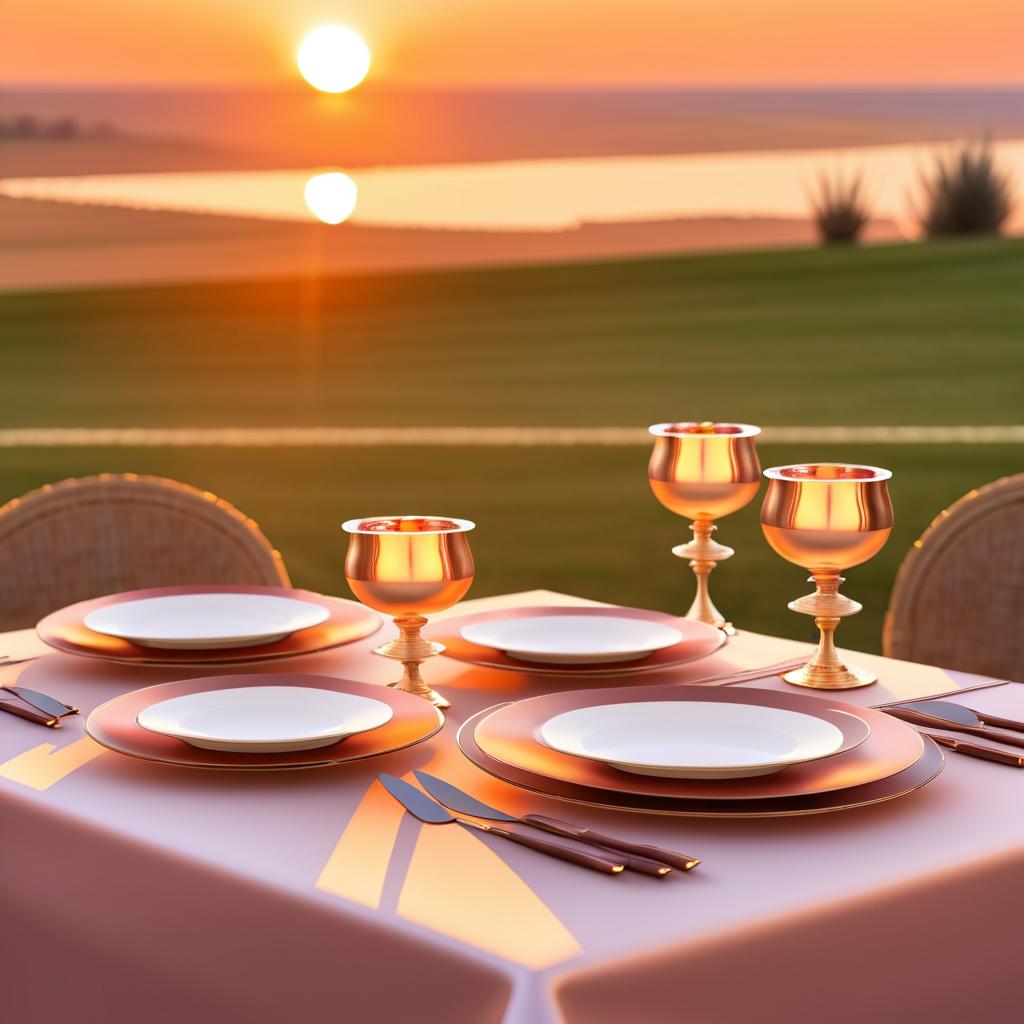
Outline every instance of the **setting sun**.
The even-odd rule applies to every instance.
[[[339,93],[352,89],[364,79],[369,70],[371,59],[369,50],[363,39],[354,30],[339,24],[319,26],[307,35],[297,51],[297,63],[300,72],[309,84],[324,92]]]

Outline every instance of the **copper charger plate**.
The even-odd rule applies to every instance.
[[[661,685],[549,694],[496,708],[476,727],[475,740],[485,754],[512,767],[598,789],[649,796],[717,800],[745,800],[805,796],[874,782],[910,767],[921,757],[924,745],[920,733],[882,712],[855,707],[826,697],[753,688],[738,691],[698,685]],[[740,779],[674,779],[623,772],[604,763],[554,750],[540,740],[537,733],[545,721],[566,711],[596,705],[666,700],[753,704],[809,714],[832,723],[843,733],[843,742],[833,755],[793,765],[773,774]]]
[[[445,645],[446,656],[477,666],[551,676],[589,676],[602,677],[636,674],[670,668],[708,656],[722,647],[728,641],[725,633],[713,626],[655,611],[615,606],[533,606],[483,612],[447,618],[424,630],[424,635]],[[552,664],[516,659],[497,649],[471,643],[459,634],[463,626],[473,623],[549,615],[554,616],[626,617],[658,622],[675,628],[683,634],[683,640],[673,646],[662,649],[635,661],[591,664]]]
[[[445,720],[439,711],[421,698],[388,687],[326,676],[291,674],[239,674],[172,681],[123,694],[94,709],[85,724],[86,733],[103,746],[127,756],[182,767],[249,771],[312,768],[340,764],[393,752],[427,740],[441,729]],[[311,750],[268,753],[244,753],[195,748],[181,740],[146,730],[136,722],[143,709],[166,699],[209,690],[243,687],[288,685],[314,687],[381,700],[393,709],[393,717],[380,727],[343,738],[331,745]]]
[[[69,654],[126,663],[160,665],[224,665],[264,661],[313,653],[345,644],[367,637],[381,628],[381,619],[376,613],[354,601],[322,595],[301,589],[252,586],[199,585],[143,589],[82,601],[54,612],[42,619],[37,626],[38,636],[48,645]],[[241,648],[190,650],[185,649],[167,650],[147,647],[90,630],[84,624],[85,616],[99,608],[142,599],[196,593],[225,593],[258,594],[304,600],[328,609],[331,617],[321,625],[298,631],[278,641]]]
[[[474,764],[498,778],[534,792],[564,800],[612,808],[689,816],[732,817],[767,817],[821,813],[877,803],[909,793],[935,778],[944,764],[939,746],[909,727],[879,711],[851,709],[871,725],[872,735],[866,742],[833,757],[788,768],[773,775],[741,780],[682,780],[637,776],[620,772],[601,763],[558,753],[534,740],[533,732],[553,711],[550,698],[560,698],[558,711],[569,710],[565,699],[587,697],[583,694],[559,694],[484,710],[465,722],[458,732],[459,747]],[[548,708],[538,715],[535,707],[511,729],[491,729],[492,720],[503,715],[500,726],[508,726],[514,710],[546,700]],[[637,689],[593,692],[589,703],[608,703],[608,694],[627,694],[635,700]],[[683,687],[644,687],[651,699],[666,699]],[[763,691],[767,695],[828,701],[823,698]],[[498,748],[513,764],[493,756]],[[701,700],[715,697],[702,687]]]

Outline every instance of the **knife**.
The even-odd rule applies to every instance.
[[[12,694],[39,711],[58,719],[67,715],[79,713],[79,709],[40,692],[28,688],[11,685],[0,685],[0,690],[5,691]]]
[[[630,855],[619,858],[625,862],[626,868],[655,876],[665,876],[674,866],[688,871],[701,862],[697,858],[600,834],[581,826],[535,814],[514,817],[487,805],[449,783],[422,771],[414,771],[415,776],[428,793],[451,810],[477,817],[507,822],[528,824],[547,832],[574,839],[603,850]]]
[[[939,700],[926,700],[896,705],[912,710],[917,710],[930,715],[963,725],[1000,728],[1018,732],[1024,732],[1024,722],[1015,721],[977,712],[973,709],[949,701]]]
[[[388,774],[380,774],[378,779],[387,791],[412,814],[425,824],[447,824],[454,823],[500,837],[543,853],[549,856],[607,874],[620,874],[624,869],[624,863],[593,853],[589,853],[490,825],[453,816],[440,805],[411,784]]]
[[[996,733],[982,726],[966,725],[950,719],[922,712],[908,705],[890,705],[881,709],[895,717],[912,724],[932,727],[984,738],[1009,745],[1024,748],[1024,736]]]
[[[56,729],[59,725],[59,718],[42,712],[27,704],[19,704],[8,698],[0,697],[0,710],[44,726]]]
[[[922,734],[928,737],[937,743],[958,753],[1015,767],[1024,767],[1024,756],[1007,752],[994,748],[955,739],[921,730]]]

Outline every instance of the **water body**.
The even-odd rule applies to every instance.
[[[865,192],[875,217],[889,219],[913,233],[913,195],[918,194],[922,172],[929,171],[940,148],[933,144],[889,144],[864,147],[500,161],[375,167],[92,175],[0,179],[0,195],[14,198],[298,222],[316,220],[383,228],[421,228],[457,231],[564,232],[586,225],[646,223],[708,217],[808,217],[810,195],[820,175],[863,176]],[[996,156],[1017,181],[1024,180],[1024,139],[998,142]]]

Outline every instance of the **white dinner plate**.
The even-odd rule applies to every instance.
[[[588,664],[636,661],[658,650],[678,644],[684,638],[679,630],[665,624],[638,618],[578,614],[528,617],[472,623],[461,628],[461,637],[471,643],[496,649],[520,660],[554,664]]]
[[[328,609],[308,601],[268,595],[227,593],[182,594],[136,600],[106,606],[89,613],[83,621],[88,629],[148,647],[167,649],[219,649],[251,646],[274,642],[300,630],[319,625],[330,617]]]
[[[315,688],[292,686],[254,686],[206,691],[161,701],[139,712],[136,721],[144,729],[179,739],[193,746],[213,750],[260,753],[306,750],[333,744],[347,736],[377,728],[392,719],[393,709],[384,702],[367,697]]]
[[[563,753],[599,761],[626,772],[672,778],[713,779],[739,778],[770,774],[796,763],[817,759],[835,753],[843,743],[843,734],[836,726],[813,715],[760,705],[703,701],[652,701],[636,703],[590,706],[558,714],[541,725],[538,736],[543,743]]]

